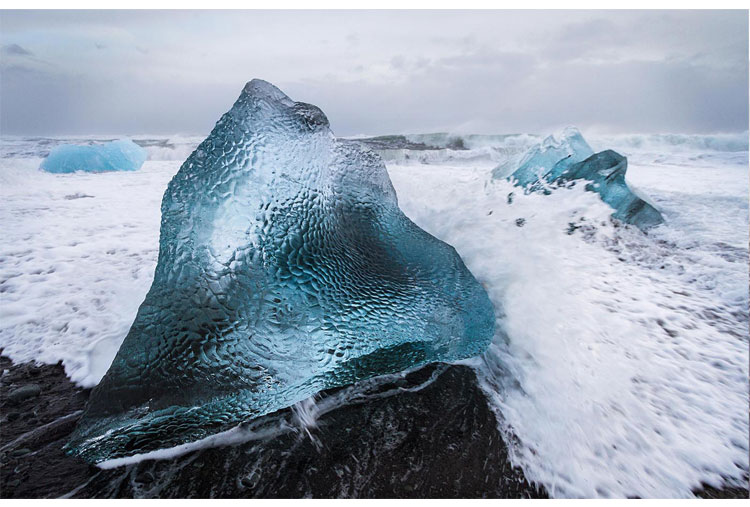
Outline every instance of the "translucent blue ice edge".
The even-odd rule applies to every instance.
[[[627,158],[609,149],[595,154],[576,127],[568,127],[558,136],[550,136],[538,145],[531,148],[521,161],[520,165],[508,179],[528,192],[539,191],[548,192],[551,185],[564,185],[577,180],[586,181],[586,190],[596,192],[604,202],[614,208],[613,217],[623,222],[634,225],[644,230],[663,223],[663,218],[658,210],[637,195],[628,185],[625,179],[627,168]],[[498,168],[492,177],[503,177]]]
[[[127,171],[136,171],[142,166],[147,157],[147,152],[142,148],[129,139],[123,139],[96,145],[61,145],[53,148],[48,156],[41,164],[41,170],[52,173],[72,173],[77,171],[92,172]]]
[[[453,248],[414,225],[398,207],[396,194],[380,156],[355,141],[336,140],[321,109],[294,101],[268,82],[253,80],[170,182],[163,199],[159,257],[154,282],[107,374],[92,392],[87,409],[68,445],[68,450],[93,463],[165,448],[204,438],[248,420],[287,407],[322,390],[436,361],[452,361],[483,353],[494,335],[494,310],[486,293]]]

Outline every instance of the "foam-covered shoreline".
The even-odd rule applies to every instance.
[[[326,478],[309,481],[300,471],[320,468],[298,466],[299,461],[281,459],[278,451],[291,443],[299,455],[302,448],[319,465],[322,459],[341,466],[336,448],[351,450],[362,433],[375,428],[372,414],[386,414],[389,406],[396,417],[400,406],[443,402],[452,382],[462,395],[452,397],[471,405],[487,404],[480,398],[472,398],[479,393],[467,368],[449,370],[446,378],[431,388],[439,371],[428,367],[423,376],[413,378],[419,394],[398,401],[398,395],[390,400],[376,397],[345,410],[355,418],[360,414],[367,419],[357,427],[353,441],[338,441],[334,449],[329,449],[325,427],[344,419],[334,414],[316,414],[313,425],[306,424],[300,412],[288,411],[291,422],[282,438],[271,430],[279,445],[270,447],[269,474],[257,473],[254,461],[247,456],[256,446],[263,453],[263,435],[239,428],[232,431],[233,441],[216,442],[221,447],[202,447],[182,456],[154,461],[146,460],[107,470],[91,466],[62,452],[62,447],[81,413],[89,391],[69,382],[60,365],[14,364],[4,356],[0,356],[0,366],[3,372],[0,393],[4,430],[0,434],[0,453],[4,466],[0,468],[0,490],[2,498],[186,498],[190,497],[263,498],[290,498],[308,496],[323,498],[397,497],[401,498],[450,497],[520,498],[545,496],[545,491],[527,482],[521,470],[510,467],[495,434],[494,421],[479,424],[480,432],[471,432],[481,451],[474,453],[478,459],[468,462],[446,461],[428,439],[410,441],[407,454],[378,466],[371,462],[367,481],[353,481],[349,487],[339,487],[336,480]],[[407,456],[421,453],[429,462],[434,478],[416,488],[409,476]],[[701,498],[748,498],[748,488],[703,486],[692,493]],[[8,407],[7,396],[12,389],[33,383],[41,387],[39,396]],[[283,481],[275,482],[270,475],[275,467],[284,467]],[[477,472],[465,482],[449,474],[460,474],[463,479],[473,465]],[[444,422],[451,427],[457,423],[454,417]],[[438,431],[439,447],[447,444]],[[395,477],[404,477],[403,481],[389,483]],[[485,408],[483,417],[492,416]],[[33,411],[34,417],[22,416]]]
[[[494,367],[500,364],[524,389],[508,394],[505,383],[483,383],[504,423],[520,444],[513,448],[515,464],[524,466],[529,477],[554,487],[553,495],[572,496],[620,495],[688,495],[699,480],[720,481],[723,474],[739,476],[733,460],[746,461],[747,417],[740,400],[747,398],[747,152],[664,150],[652,154],[649,148],[632,156],[628,178],[654,198],[654,204],[665,214],[667,225],[647,235],[613,226],[608,220],[609,208],[579,189],[563,189],[543,199],[510,194],[514,189],[486,182],[493,163],[389,163],[388,168],[406,214],[433,234],[454,245],[472,270],[508,311],[501,318],[511,339],[508,345],[498,342],[488,365],[474,365],[486,381],[503,377]],[[51,175],[38,172],[39,157],[0,159],[1,217],[5,234],[0,266],[3,293],[0,344],[15,361],[37,360],[52,364],[63,358],[68,375],[83,385],[95,385],[108,366],[148,288],[156,261],[160,196],[179,163],[149,160],[137,174]],[[618,433],[606,428],[620,428],[625,435],[642,435],[648,450],[617,443]],[[570,460],[594,466],[579,476],[569,476]],[[648,461],[652,471],[644,481],[638,475]],[[600,390],[602,377],[614,384],[611,390]],[[651,410],[648,400],[671,410]],[[707,466],[703,472],[689,465],[693,461]],[[601,466],[602,458],[623,468]],[[680,417],[694,423],[679,426]],[[589,315],[588,321],[570,315]]]
[[[443,132],[427,134],[409,134],[385,136],[348,136],[343,138],[363,142],[395,162],[409,160],[419,162],[419,152],[436,152],[429,155],[422,153],[428,163],[468,160],[480,161],[489,160],[496,161],[509,155],[524,151],[542,140],[544,136],[540,134],[460,134]],[[595,150],[613,149],[628,157],[644,153],[654,154],[683,153],[740,153],[749,151],[748,131],[735,133],[691,134],[664,133],[660,134],[586,134]],[[53,147],[68,143],[90,144],[112,141],[120,137],[111,135],[31,137],[2,135],[0,139],[0,158],[44,158]],[[141,134],[128,137],[147,151],[149,161],[184,161],[205,137],[204,135],[173,135],[169,136]]]

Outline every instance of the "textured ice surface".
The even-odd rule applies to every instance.
[[[428,362],[469,357],[484,352],[494,334],[494,312],[488,296],[452,248],[414,225],[399,209],[394,189],[380,157],[356,142],[336,140],[325,116],[316,106],[295,102],[267,82],[253,80],[171,181],[163,198],[160,249],[154,282],[107,374],[93,392],[87,410],[71,442],[71,449],[93,462],[170,446],[201,438],[244,420],[285,407],[324,389]]]
[[[551,136],[527,152],[518,168],[509,178],[516,185],[531,191],[544,190],[547,194],[549,185],[561,185],[574,180],[587,180],[586,190],[597,192],[604,201],[616,210],[612,216],[624,222],[636,225],[643,229],[655,226],[664,222],[660,212],[633,191],[624,180],[627,167],[627,158],[609,149],[595,154],[575,127],[567,127],[559,137]],[[507,164],[502,164],[493,170],[493,178],[501,178],[507,176]]]
[[[42,170],[53,173],[70,173],[78,171],[95,172],[118,171],[134,171],[140,169],[147,157],[147,152],[142,148],[129,139],[122,139],[98,145],[71,145],[67,144],[55,147],[41,165]]]

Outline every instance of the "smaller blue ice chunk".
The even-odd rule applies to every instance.
[[[566,127],[559,136],[549,136],[540,144],[531,148],[523,158],[518,168],[508,178],[514,185],[524,188],[525,192],[543,191],[548,194],[552,185],[561,185],[574,180],[587,180],[586,190],[598,193],[604,202],[616,210],[612,215],[616,219],[644,229],[663,223],[663,218],[657,209],[647,202],[627,185],[625,178],[627,158],[611,150],[594,153],[576,127]],[[504,166],[500,166],[493,171],[493,178],[504,178],[508,172]]]
[[[146,151],[129,139],[122,139],[98,145],[62,145],[54,148],[40,166],[42,170],[52,173],[70,173],[78,171],[93,172],[118,171],[134,171],[139,169],[148,157]]]
[[[585,189],[599,194],[604,201],[616,210],[612,217],[637,226],[642,229],[652,227],[663,223],[663,219],[659,211],[636,194],[627,184],[625,180],[625,175],[627,167],[627,158],[612,150],[607,150],[595,154],[583,161],[572,165],[557,179],[555,183],[564,183],[568,181],[581,179],[589,181]]]
[[[553,181],[563,173],[570,165],[584,160],[594,153],[577,128],[573,127],[567,127],[558,136],[550,135],[542,143],[531,148],[523,158],[518,169],[511,175],[518,186],[525,187],[536,184],[542,181]],[[492,174],[496,178],[504,175]]]

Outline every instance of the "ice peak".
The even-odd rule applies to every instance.
[[[572,125],[568,125],[563,128],[558,135],[562,138],[568,138],[578,136],[582,136],[581,132],[577,127]]]
[[[558,148],[571,144],[578,144],[581,146],[585,145],[588,147],[579,129],[575,126],[569,125],[545,138],[542,144],[543,148],[547,149],[551,147]]]
[[[296,102],[274,85],[266,81],[257,78],[247,82],[233,109],[238,111],[241,116],[248,114],[248,106],[251,106],[251,110],[255,109],[254,105],[261,103],[266,104],[262,109],[266,111],[273,111],[287,117],[292,116],[295,120],[309,129],[315,130],[321,127],[328,128],[330,124],[325,114],[317,106],[301,102]]]
[[[242,95],[252,97],[258,99],[264,99],[273,102],[280,102],[290,106],[294,104],[293,100],[285,94],[278,88],[272,84],[264,80],[255,78],[248,82],[247,82],[242,91]]]

